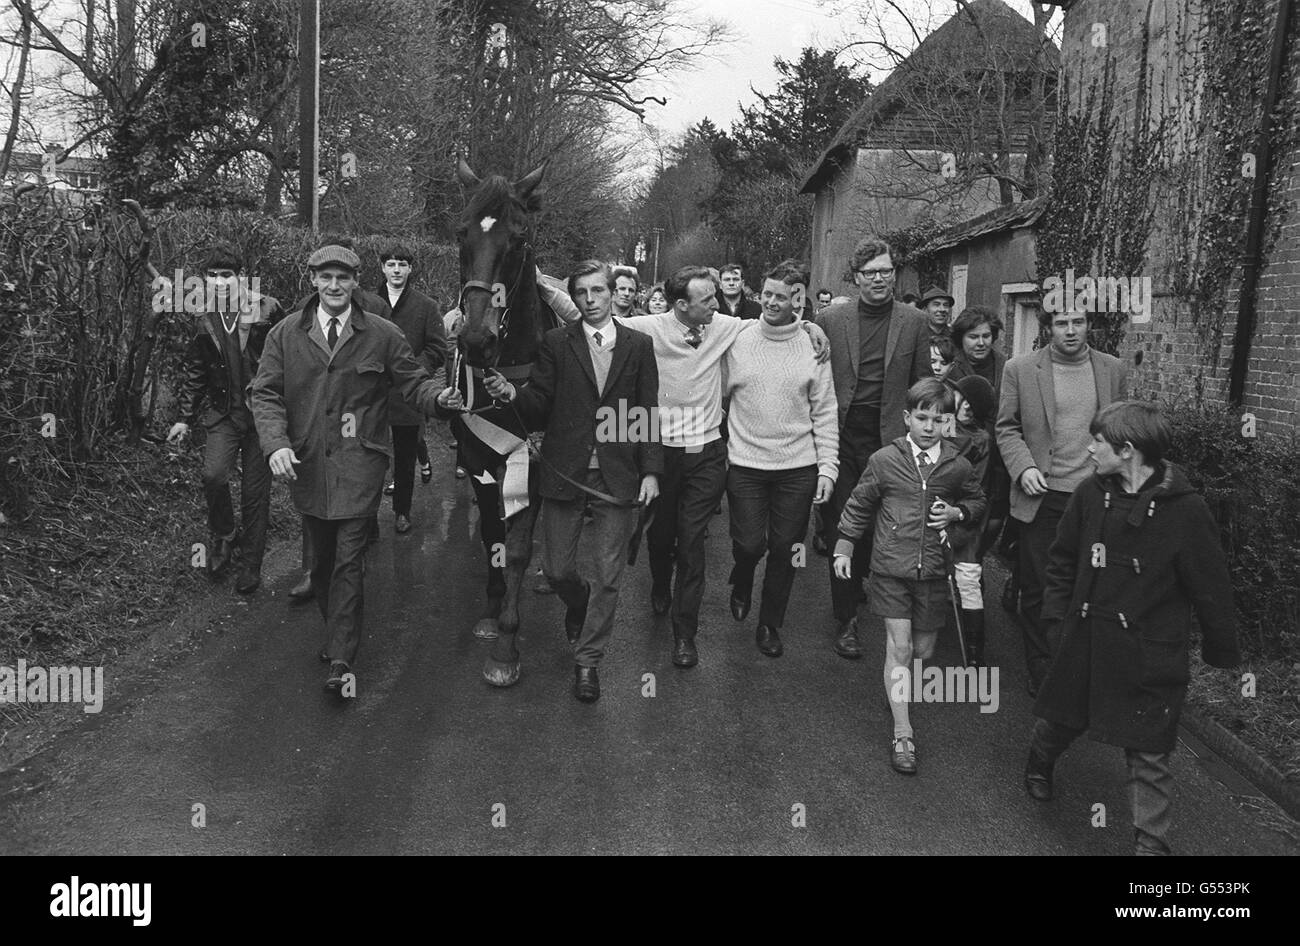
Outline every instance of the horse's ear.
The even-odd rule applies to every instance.
[[[545,159],[538,167],[513,184],[513,187],[520,198],[526,198],[531,195],[541,181],[549,162]]]
[[[463,157],[458,156],[456,170],[457,177],[461,184],[467,187],[477,187],[481,182],[479,178],[473,171]]]

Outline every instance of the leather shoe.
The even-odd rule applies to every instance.
[[[591,703],[599,699],[600,693],[599,679],[596,667],[586,667],[579,665],[575,667],[574,695],[580,702]]]
[[[1037,801],[1050,801],[1053,796],[1053,778],[1054,762],[1046,761],[1031,748],[1026,765],[1024,776],[1024,786],[1029,795]]]
[[[840,624],[837,638],[834,645],[834,650],[838,655],[847,659],[859,659],[862,655],[860,644],[857,635],[857,624],[856,618]]]
[[[261,582],[260,570],[247,565],[241,568],[235,584],[235,590],[241,594],[250,594],[258,589]]]
[[[217,577],[224,573],[231,563],[233,556],[233,541],[225,538],[217,538],[214,544],[213,551],[209,561],[209,569],[212,576]]]
[[[733,618],[737,621],[743,621],[747,616],[750,611],[751,605],[751,594],[747,593],[742,595],[733,590],[730,599],[730,608]]]
[[[431,481],[433,474],[431,463],[427,461],[420,465],[420,469],[421,482],[426,485]]]
[[[326,649],[322,648],[318,654],[318,659],[323,663],[331,663],[331,659]]]
[[[301,602],[309,600],[314,597],[314,593],[311,582],[311,576],[309,572],[304,574],[300,581],[288,592],[289,597],[297,601]]]
[[[344,683],[344,677],[349,671],[349,666],[346,662],[340,661],[331,661],[329,674],[325,683],[325,689],[333,691],[340,691]]]
[[[406,515],[402,514],[398,514],[395,519],[395,532],[399,534],[404,534],[410,531],[412,527],[411,519]]]
[[[383,490],[384,495],[393,495],[395,491],[395,483],[390,480]]]
[[[913,775],[917,773],[916,747],[912,737],[903,736],[894,738],[892,745],[891,760],[891,765],[899,774]]]
[[[683,638],[676,638],[672,661],[675,666],[682,668],[689,668],[695,666],[698,662],[698,654],[693,639]]]
[[[783,646],[776,629],[768,625],[759,624],[756,634],[756,641],[759,651],[770,657],[780,657],[783,652]]]
[[[668,612],[671,605],[671,593],[669,589],[656,585],[652,587],[651,596],[652,609],[656,615],[662,615]]]
[[[565,624],[565,630],[568,641],[572,645],[576,644],[585,622],[590,595],[590,584],[584,581],[582,604],[578,607],[566,607]]]

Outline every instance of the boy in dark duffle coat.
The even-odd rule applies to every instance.
[[[313,253],[307,262],[317,293],[270,332],[252,391],[253,416],[272,474],[290,480],[292,495],[314,549],[311,585],[325,623],[326,643],[319,657],[331,664],[326,688],[342,690],[358,649],[363,629],[363,562],[372,520],[378,509],[391,452],[388,392],[395,390],[426,414],[433,413],[439,388],[419,364],[399,328],[387,319],[359,307],[352,293],[361,260],[348,248],[330,244]]]
[[[664,461],[657,423],[659,396],[657,366],[652,339],[610,317],[616,277],[608,266],[596,260],[579,264],[569,281],[569,292],[582,314],[581,320],[547,332],[531,382],[518,388],[497,374],[484,381],[488,394],[514,404],[530,430],[544,429],[540,491],[544,501],[541,519],[544,575],[566,605],[565,632],[575,648],[575,698],[593,703],[600,695],[597,667],[612,634],[620,585],[641,507],[657,498]],[[584,578],[578,572],[578,549],[584,541],[591,549],[592,573]],[[585,524],[583,513],[589,509],[593,519]]]
[[[1060,648],[1035,703],[1036,723],[1025,773],[1026,790],[1042,802],[1052,798],[1054,761],[1084,729],[1095,739],[1125,748],[1137,854],[1168,854],[1172,785],[1169,763],[1188,683],[1190,617],[1194,606],[1202,631],[1202,656],[1210,665],[1229,669],[1240,662],[1230,579],[1217,528],[1206,504],[1177,467],[1163,459],[1173,438],[1170,427],[1154,404],[1120,401],[1103,408],[1092,421],[1090,456],[1096,472],[1075,491],[1065,510],[1049,553],[1043,618],[1061,624]]]

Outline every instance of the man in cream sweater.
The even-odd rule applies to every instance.
[[[743,621],[750,609],[756,565],[768,553],[756,635],[757,648],[768,657],[779,657],[784,649],[779,636],[799,558],[808,555],[803,547],[811,505],[830,499],[838,471],[838,441],[837,402],[829,363],[817,364],[811,342],[794,315],[804,301],[803,274],[795,261],[787,260],[766,273],[760,297],[762,312],[757,330],[741,333],[725,357],[726,395],[730,396],[727,487],[734,565],[730,578],[732,615]]]

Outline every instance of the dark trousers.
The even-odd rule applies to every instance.
[[[541,514],[543,571],[551,585],[567,607],[580,608],[586,587],[590,589],[585,620],[575,646],[575,660],[578,665],[592,668],[598,664],[612,635],[622,576],[626,567],[629,543],[638,521],[639,508],[618,506],[584,494],[579,498],[566,501],[546,498]],[[593,571],[584,577],[578,572],[579,543],[588,549]],[[584,485],[604,492],[609,492],[598,470],[589,470]],[[592,519],[584,522],[585,510],[590,510]]]
[[[728,470],[727,487],[734,564],[730,579],[737,597],[751,598],[756,566],[766,553],[767,557],[758,622],[775,628],[782,627],[795,574],[793,545],[804,541],[818,477],[816,465],[786,470],[763,470],[733,465]]]
[[[726,487],[726,447],[722,440],[715,440],[694,452],[681,448],[664,446],[665,471],[660,480],[660,494],[654,520],[647,531],[648,555],[654,584],[661,588],[673,587],[671,616],[675,638],[694,639],[698,629],[698,618],[705,585],[705,541],[707,527]],[[676,582],[672,581],[675,562]]]
[[[260,569],[266,545],[269,519],[271,477],[268,463],[261,450],[257,433],[250,416],[246,426],[237,423],[229,417],[224,418],[208,430],[204,454],[203,485],[207,504],[209,530],[218,538],[231,538],[237,532],[229,485],[237,460],[241,467],[241,516],[243,527],[242,554],[244,565],[254,569]]]
[[[865,406],[850,406],[840,431],[838,476],[831,500],[826,505],[824,516],[825,539],[829,553],[827,557],[833,612],[836,620],[843,623],[856,617],[862,581],[868,574],[873,541],[873,529],[868,529],[856,544],[852,561],[852,578],[846,581],[835,576],[833,567],[835,543],[838,537],[839,522],[843,509],[859,480],[871,455],[881,448],[879,409]]]
[[[1033,521],[1020,524],[1019,572],[1022,618],[1021,623],[1027,666],[1033,688],[1037,689],[1047,674],[1057,642],[1049,639],[1048,629],[1043,622],[1041,615],[1045,586],[1048,552],[1055,538],[1058,526],[1071,494],[1059,491],[1048,491],[1044,496]]]
[[[1135,834],[1135,852],[1139,855],[1166,855],[1171,852],[1166,840],[1172,819],[1172,794],[1173,778],[1168,768],[1172,753],[1154,753],[1125,748],[1125,754],[1128,773],[1127,786]],[[1043,761],[1054,762],[1083,731],[1038,718],[1034,727],[1030,752]]]
[[[395,514],[410,516],[416,462],[418,447],[422,442],[420,425],[393,425],[391,429],[393,448],[393,475],[394,489],[392,505]]]
[[[363,586],[364,562],[370,528],[370,518],[324,519],[303,515],[304,530],[310,535],[314,559],[311,571],[311,579],[314,596],[325,624],[325,649],[332,661],[354,662],[363,632]]]

